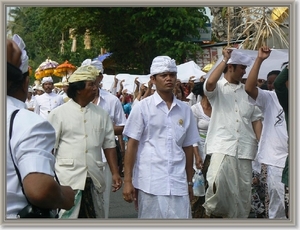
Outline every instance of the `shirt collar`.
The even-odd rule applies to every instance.
[[[223,86],[231,84],[227,81],[228,80],[223,77],[224,78],[220,79],[221,82]],[[238,85],[237,84],[237,89],[242,87],[243,85],[240,81]]]
[[[77,103],[72,99],[71,99],[66,103],[71,103],[73,106],[78,108],[79,109],[88,109],[93,105],[95,105],[91,102],[84,107],[80,107],[82,106]]]
[[[154,102],[156,106],[157,106],[163,102],[164,102],[164,101],[157,92],[156,90],[153,95],[154,99]],[[179,106],[181,105],[178,103],[178,99],[174,96],[176,95],[173,95],[173,99],[172,106],[170,107]]]
[[[13,105],[17,107],[18,108],[26,108],[26,106],[25,102],[22,101],[13,97],[9,96],[7,96],[7,101],[8,103]]]

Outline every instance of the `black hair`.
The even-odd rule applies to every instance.
[[[22,80],[24,76],[23,75],[21,70],[17,67],[8,62],[7,63],[7,80],[14,82],[14,81],[18,81]]]
[[[280,75],[278,74],[282,71],[278,70],[274,70],[270,71],[267,75],[267,79],[270,75]]]
[[[204,96],[204,92],[203,88],[204,82],[197,82],[196,84],[195,82],[193,89],[192,88],[192,93],[197,96],[197,95]]]
[[[283,62],[281,66],[281,68],[286,65],[289,64],[289,61],[285,62]]]
[[[7,88],[7,95],[8,95],[12,96],[24,83],[25,80],[28,75],[28,72],[22,74],[22,71],[17,67],[8,62],[7,63],[7,79],[9,83],[10,81],[9,88]]]
[[[228,70],[228,63],[223,71],[224,75]],[[234,70],[236,69],[237,65],[238,64],[230,64],[233,66]]]
[[[81,90],[85,88],[86,84],[86,81],[77,81],[79,82],[69,83],[69,86],[67,90],[67,95],[68,97],[73,99],[74,100],[77,94],[77,90]]]

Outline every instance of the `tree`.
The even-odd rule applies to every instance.
[[[176,60],[179,64],[185,61],[186,59],[195,57],[197,52],[201,51],[199,44],[191,42],[189,37],[199,38],[199,28],[205,28],[205,23],[210,20],[205,14],[204,7],[200,8],[188,7],[64,7],[20,7],[14,12],[15,24],[11,27],[12,33],[19,33],[25,40],[30,58],[36,63],[40,63],[48,57],[54,60],[61,62],[67,60],[76,65],[80,65],[83,60],[87,58],[93,58],[99,55],[101,47],[105,47],[108,51],[113,53],[109,59],[103,63],[106,69],[105,63],[112,65],[116,73],[123,72],[144,74],[149,72],[149,68],[154,57],[160,55],[168,55]],[[72,42],[69,38],[69,29],[74,27],[77,38],[77,50],[75,53],[69,52]],[[92,50],[85,50],[83,42],[84,35],[87,28],[91,32]],[[62,38],[62,34],[64,35],[65,54],[60,53],[59,45]]]

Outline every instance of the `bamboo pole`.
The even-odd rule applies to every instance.
[[[230,7],[227,7],[227,19],[228,23],[227,28],[227,45],[229,48],[230,44],[230,37],[231,39],[230,28],[231,20],[230,15],[231,17]]]

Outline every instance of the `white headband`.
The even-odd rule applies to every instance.
[[[28,67],[28,63],[29,57],[28,59],[27,53],[25,49],[26,46],[23,40],[19,35],[15,34],[14,34],[12,38],[12,39],[18,46],[21,50],[22,51],[21,60],[22,62],[20,67],[19,68],[22,72],[23,74],[29,71]]]
[[[171,57],[165,56],[158,56],[153,59],[152,64],[150,68],[150,73],[153,77],[153,75],[165,72],[176,72],[177,74],[177,68],[175,60],[170,58]]]

